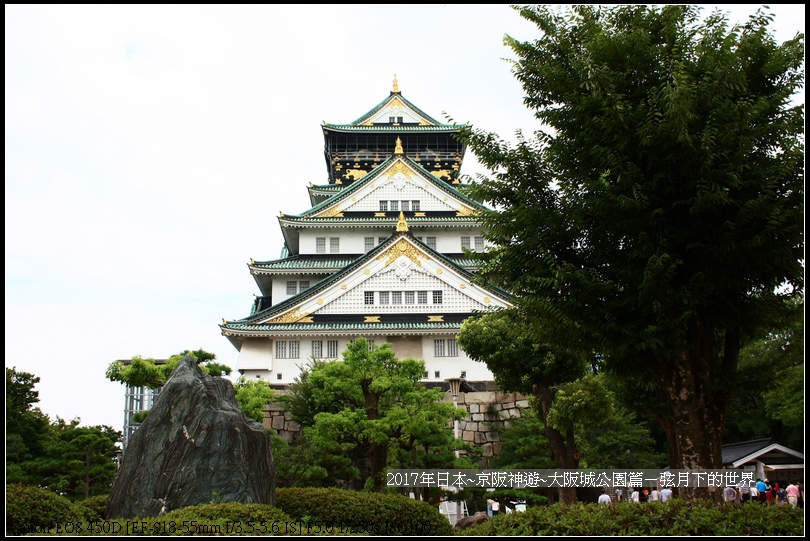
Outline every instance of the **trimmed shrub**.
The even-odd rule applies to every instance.
[[[675,499],[666,503],[656,502],[641,504],[626,502],[618,503],[612,508],[599,508],[593,503],[580,503],[568,506],[557,504],[547,507],[533,507],[522,513],[501,514],[483,523],[463,530],[458,534],[469,536],[495,535],[534,536],[540,535],[555,536],[584,536],[607,535],[658,536],[804,536],[804,515],[802,509],[754,504],[735,506],[704,500],[686,501]]]
[[[448,520],[439,513],[437,506],[397,494],[387,494],[359,492],[335,488],[278,488],[276,492],[276,505],[294,520],[300,522],[309,534],[321,535],[360,534],[405,536],[422,535],[453,535],[453,530]]]
[[[6,488],[6,535],[22,535],[30,533],[66,533],[67,528],[73,530],[73,525],[81,522],[81,517],[76,512],[72,503],[67,499],[49,490],[29,485],[9,484]]]
[[[85,521],[95,521],[104,520],[107,501],[108,501],[108,496],[96,496],[73,502],[74,508],[77,514]]]

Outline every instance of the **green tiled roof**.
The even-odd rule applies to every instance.
[[[295,256],[290,258],[271,261],[266,261],[260,262],[256,261],[252,262],[251,266],[259,268],[274,269],[329,269],[342,268],[352,263],[357,258],[327,259],[320,259],[303,256]]]
[[[310,331],[315,330],[320,331],[335,330],[339,331],[352,330],[420,330],[459,329],[461,324],[452,322],[397,323],[335,323],[329,324],[307,323],[274,324],[270,325],[254,325],[230,322],[220,326],[232,330],[255,331]]]
[[[316,218],[305,216],[289,216],[285,215],[280,221],[286,221],[304,223],[326,223],[337,226],[336,221],[340,221],[340,224],[369,223],[375,224],[380,223],[389,223],[395,226],[398,220],[396,217],[370,217],[358,218],[346,217],[336,218],[332,217],[320,218]],[[433,218],[426,216],[424,217],[410,217],[407,219],[409,226],[424,224],[431,224],[448,222],[462,224],[476,223],[480,221],[480,217],[476,216],[465,216],[439,217]]]
[[[311,214],[316,213],[322,209],[332,204],[337,200],[347,197],[354,192],[377,177],[388,163],[400,157],[405,159],[414,167],[422,171],[431,182],[445,192],[463,201],[472,207],[484,210],[488,210],[486,206],[472,199],[454,187],[436,178],[430,172],[414,161],[406,156],[402,155],[389,157],[378,166],[358,181],[353,183],[328,199],[309,209],[303,213],[295,217],[305,217]],[[334,222],[334,217],[330,220]]]

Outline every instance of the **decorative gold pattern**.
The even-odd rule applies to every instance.
[[[321,305],[324,303],[324,300],[321,298],[320,297],[317,301],[318,304]]]
[[[384,212],[375,212],[374,215],[374,217],[385,217],[386,215],[386,213]]]
[[[461,284],[460,287],[460,289],[465,289],[467,286],[465,284]]]
[[[322,218],[343,217],[343,210],[339,207],[335,206],[327,209],[322,212],[315,215],[315,217]]]
[[[441,268],[437,268],[436,270],[436,274],[443,274],[443,269]]]
[[[397,232],[407,232],[409,229],[403,213],[404,212],[400,211],[398,219],[398,221],[396,229]]]
[[[415,212],[415,217],[424,217],[426,216],[425,212]]]
[[[401,143],[401,139],[397,136],[396,144],[394,152],[394,154],[403,154],[403,148]]]
[[[397,79],[395,74],[393,82],[393,92],[398,93],[400,92]]]
[[[345,173],[343,174],[344,178],[350,178],[353,180],[357,180],[365,176],[369,172],[362,169],[347,169]]]
[[[456,211],[456,215],[459,216],[476,216],[479,214],[475,210],[465,205],[463,205],[458,209]]]
[[[377,260],[386,259],[385,266],[389,265],[402,255],[404,255],[418,265],[422,267],[422,263],[420,257],[426,260],[431,260],[425,254],[417,249],[411,244],[404,239],[400,239],[397,243],[392,246],[382,254],[376,258]]]
[[[411,171],[403,162],[399,161],[387,170],[386,174],[389,179],[395,176],[396,174],[401,173],[409,179],[411,178]]]
[[[344,283],[341,287],[342,290],[347,290],[347,287],[349,287],[345,284]]]
[[[371,271],[369,270],[371,269],[365,268],[367,269],[363,269],[365,270],[363,271],[365,275],[369,275]]]
[[[382,316],[364,316],[364,323],[379,323],[380,321],[380,317]]]
[[[279,324],[287,323],[291,323],[300,321],[308,317],[310,323],[312,318],[309,318],[310,313],[302,313],[299,307],[295,310],[286,313],[267,322],[267,323],[272,324],[281,323]]]
[[[441,179],[441,178],[446,176],[446,177],[450,178],[451,171],[446,169],[441,169],[443,170],[439,170],[431,171],[431,174],[435,176],[436,178]]]
[[[488,304],[489,303],[491,302],[491,299],[488,297],[484,297],[483,302]]]
[[[443,315],[428,315],[428,322],[443,322]]]

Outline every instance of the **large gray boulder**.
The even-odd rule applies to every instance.
[[[120,469],[113,483],[105,514],[107,518],[157,517],[176,509],[202,503],[228,502],[275,504],[275,473],[270,437],[261,424],[247,418],[237,403],[232,383],[226,379],[210,376],[202,371],[193,358],[186,356],[163,387],[146,419],[133,435],[126,449]]]

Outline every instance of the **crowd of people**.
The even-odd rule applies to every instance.
[[[773,484],[767,479],[758,478],[755,483],[745,482],[726,486],[723,492],[725,502],[733,504],[743,504],[753,502],[768,505],[790,506],[804,508],[804,491],[802,483],[798,480],[781,486],[778,482]]]
[[[758,478],[754,484],[748,481],[726,486],[723,491],[723,500],[733,504],[744,504],[754,502],[767,505],[776,505],[803,508],[804,504],[804,491],[802,483],[798,480],[781,487],[779,483],[771,484],[770,480]],[[673,497],[672,489],[668,487],[650,489],[629,487],[627,497],[621,488],[615,488],[615,494],[612,498],[607,489],[602,489],[597,501],[600,507],[613,506],[615,502],[628,501],[636,503],[659,501],[665,502]]]

